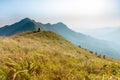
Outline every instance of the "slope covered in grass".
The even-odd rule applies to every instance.
[[[44,31],[40,32],[35,32],[37,33],[29,32],[22,33],[11,37],[1,37],[0,40],[0,80],[115,80],[119,79],[120,75],[120,68],[119,61],[107,57],[104,59],[101,57],[93,54],[89,51],[85,49],[75,46],[60,36],[52,32],[48,31]]]
[[[49,24],[44,24],[40,22],[37,22],[28,18],[25,18],[13,24],[5,26],[0,28],[0,36],[11,36],[22,32],[29,31],[34,31],[39,29],[39,27],[42,31],[45,30],[49,30],[58,34],[65,38],[67,40],[78,46],[79,45],[85,48],[94,52],[100,53],[100,54],[109,56],[115,58],[120,59],[119,46],[118,44],[113,43],[103,40],[105,39],[101,40],[97,39],[81,33],[76,32],[70,29],[69,28],[67,25],[61,22],[55,23],[57,24],[53,24],[47,23]],[[117,45],[117,49],[116,47]]]

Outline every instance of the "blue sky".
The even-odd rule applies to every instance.
[[[99,28],[106,27],[115,27],[120,26],[120,0],[0,0],[0,26],[2,26],[13,23],[17,21],[18,21],[23,18],[28,17],[35,20],[39,22],[47,23],[48,22],[52,23],[63,22],[69,26],[71,28],[77,31],[81,31],[82,30]]]

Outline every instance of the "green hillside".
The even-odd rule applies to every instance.
[[[116,80],[120,79],[120,61],[110,58],[101,56],[97,54],[96,55],[85,49],[81,48],[78,47],[72,44],[60,36],[52,32],[48,31],[43,31],[39,32],[27,32],[15,35],[16,36],[8,37],[1,37],[0,40],[0,80]]]

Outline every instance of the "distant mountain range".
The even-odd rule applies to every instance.
[[[89,31],[88,34],[96,38],[104,40],[113,42],[119,44],[120,44],[120,27],[109,27],[105,28],[97,29],[93,31]]]
[[[118,58],[120,59],[120,56],[119,49],[115,47],[117,45],[112,45],[112,44],[104,40],[101,40],[88,36],[81,33],[78,33],[70,29],[64,24],[61,22],[54,24],[46,23],[48,24],[43,24],[39,22],[35,22],[35,21],[28,18],[26,18],[14,24],[5,26],[0,28],[0,36],[11,36],[15,34],[27,31],[34,31],[38,29],[39,27],[42,30],[49,30],[54,32],[62,36],[69,41],[78,46],[79,45],[84,48],[86,48],[94,52],[95,52],[105,55],[113,57]]]

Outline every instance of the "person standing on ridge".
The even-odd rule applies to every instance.
[[[39,27],[38,30],[39,33],[41,31]]]

